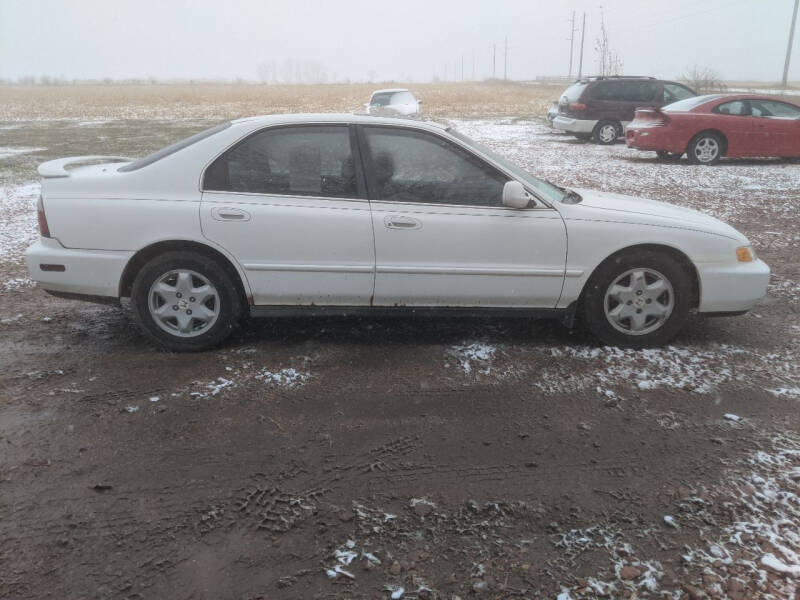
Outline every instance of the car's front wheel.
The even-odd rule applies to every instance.
[[[200,351],[214,347],[228,337],[241,318],[242,304],[234,282],[226,269],[215,260],[187,251],[172,251],[156,257],[144,265],[135,277],[132,288],[131,301],[134,316],[148,337],[162,347],[175,351]]]
[[[645,250],[634,253],[622,254],[612,258],[601,265],[589,280],[582,302],[582,315],[589,329],[605,344],[638,348],[661,345],[671,341],[686,323],[691,305],[691,280],[685,268],[668,254],[650,250]]]

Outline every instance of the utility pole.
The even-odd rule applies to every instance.
[[[573,10],[571,22],[571,32],[569,40],[570,40],[570,54],[569,65],[568,78],[571,79],[573,60],[574,39],[575,29],[575,11]]]
[[[504,80],[507,80],[507,60],[508,48],[507,37],[505,38],[504,59]]]
[[[492,79],[496,79],[496,44],[497,43],[493,44],[493,62],[492,75]]]
[[[793,45],[794,35],[797,20],[798,10],[798,6],[800,6],[800,0],[795,0],[791,28],[790,26],[790,31],[784,68],[782,81],[782,85],[786,88],[787,84],[789,67],[791,54]]]
[[[586,14],[584,10],[583,16],[583,20],[581,40],[580,48],[579,65],[578,79],[580,79],[582,74],[582,66],[584,46],[585,29],[586,21]]]

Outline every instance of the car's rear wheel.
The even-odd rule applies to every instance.
[[[656,151],[656,152],[659,159],[663,161],[676,162],[682,157],[683,153],[677,153],[661,150]]]
[[[703,132],[694,137],[691,141],[688,148],[687,153],[689,161],[693,164],[710,165],[717,163],[722,156],[723,150],[723,142],[721,138],[718,134],[711,132]]]
[[[595,141],[600,144],[605,145],[614,144],[618,138],[621,132],[621,128],[620,124],[614,121],[606,120],[601,120],[595,127],[592,135]]]
[[[691,303],[691,278],[680,263],[667,254],[651,250],[644,250],[639,252],[619,255],[603,263],[590,278],[582,300],[582,315],[587,326],[602,342],[613,345],[641,348],[665,344],[674,338],[687,321]]]
[[[173,251],[159,256],[146,263],[135,277],[132,288],[131,300],[134,316],[148,337],[162,347],[175,351],[200,351],[214,347],[228,337],[238,323],[242,313],[242,304],[234,282],[225,268],[214,260],[191,252]]]

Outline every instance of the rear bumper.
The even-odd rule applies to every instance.
[[[558,115],[553,120],[553,127],[568,133],[587,134],[592,133],[598,121],[596,120],[575,119],[562,115]]]
[[[26,260],[30,277],[44,290],[72,294],[118,298],[119,294],[119,284],[124,268],[133,254],[132,252],[73,249],[64,248],[55,238],[41,238],[26,250]],[[42,265],[58,266],[62,270],[43,270]]]
[[[700,300],[699,313],[740,313],[750,309],[765,296],[770,276],[770,268],[762,261],[758,259],[752,262],[746,263],[697,265],[700,282]]]
[[[671,136],[665,135],[663,129],[651,127],[628,127],[625,134],[625,141],[628,147],[640,150],[651,151],[656,151],[660,150],[675,153],[683,153],[685,150],[685,145],[678,140],[671,139]]]

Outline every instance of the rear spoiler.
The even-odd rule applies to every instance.
[[[78,157],[73,157],[57,159],[40,164],[38,168],[39,175],[44,178],[52,178],[69,177],[69,173],[66,169],[67,166],[82,163],[91,162],[110,163],[129,162],[133,160],[132,158],[113,156],[80,156]]]

